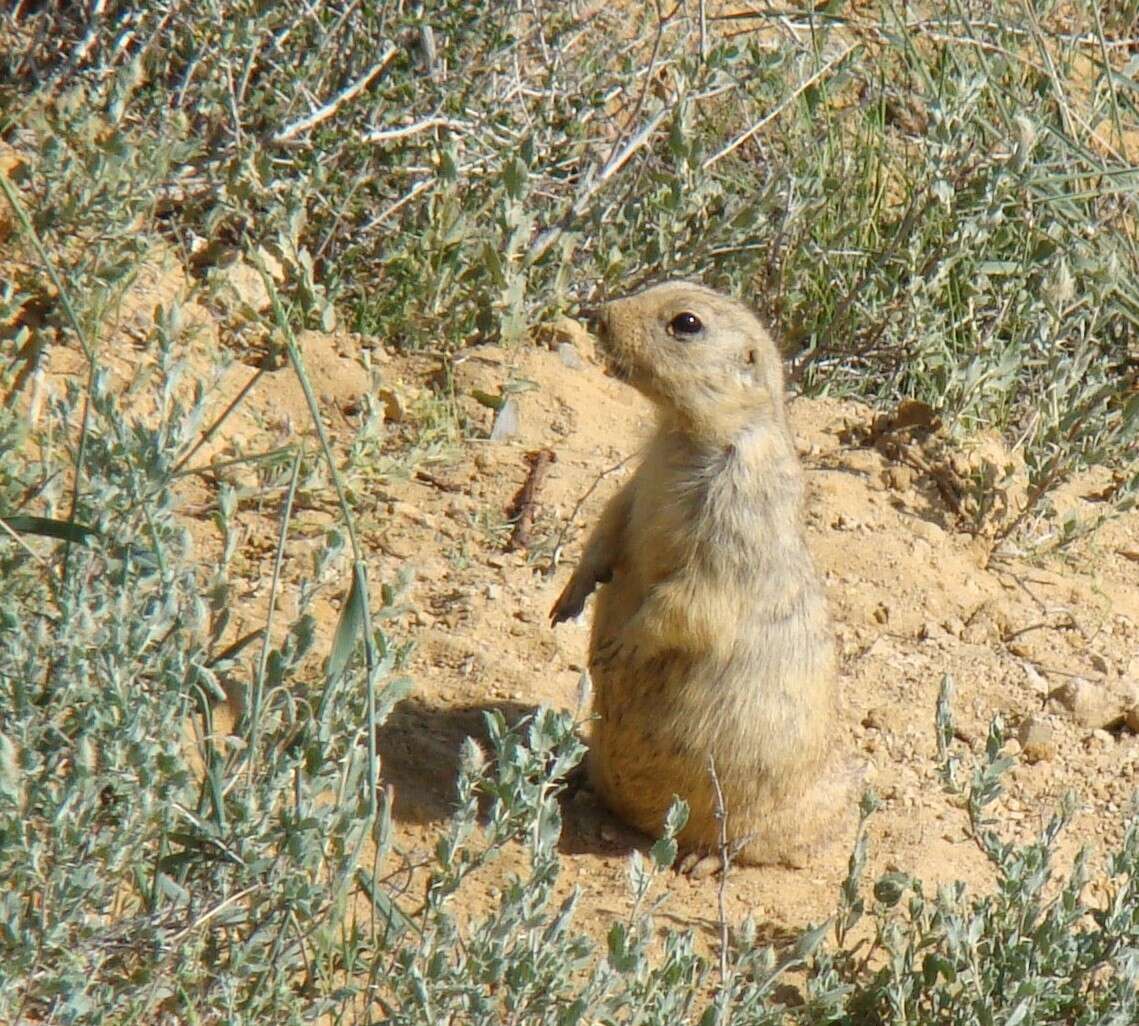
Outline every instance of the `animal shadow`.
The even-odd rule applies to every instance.
[[[394,793],[393,817],[398,822],[422,825],[446,820],[455,810],[457,801],[456,786],[463,743],[469,736],[489,752],[485,713],[498,711],[510,727],[536,711],[536,707],[511,701],[452,707],[434,706],[413,696],[398,704],[377,732],[377,746],[381,761],[382,784],[392,786]]]
[[[444,821],[454,813],[457,803],[456,781],[459,773],[462,744],[468,737],[476,741],[490,758],[491,752],[485,719],[487,712],[499,712],[510,728],[537,711],[537,706],[510,701],[460,706],[437,706],[413,696],[398,704],[376,734],[383,785],[391,785],[394,795],[392,814],[396,822],[421,826]],[[626,855],[636,846],[646,850],[653,840],[621,823],[602,806],[586,782],[581,765],[566,778],[559,797],[563,814],[563,827],[559,850],[567,854]]]

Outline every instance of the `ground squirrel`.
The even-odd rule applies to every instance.
[[[648,397],[657,408],[658,426],[637,471],[607,506],[586,544],[580,564],[550,612],[554,624],[577,615],[598,584],[589,653],[596,716],[587,765],[592,785],[619,816],[646,833],[658,834],[674,794],[688,801],[691,816],[678,841],[690,852],[716,852],[720,835],[709,759],[713,761],[727,815],[727,834],[741,862],[801,864],[847,792],[833,758],[838,700],[833,642],[822,589],[805,544],[801,525],[802,473],[785,416],[782,361],[767,331],[744,305],[701,286],[673,281],[607,304],[594,319],[612,371]]]

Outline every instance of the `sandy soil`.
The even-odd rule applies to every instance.
[[[1083,802],[1062,849],[1111,845],[1120,836],[1136,782],[1139,673],[1139,513],[1116,518],[1060,550],[1039,546],[1054,526],[1029,520],[1015,543],[995,540],[994,527],[1024,495],[1016,458],[990,437],[954,447],[921,409],[888,422],[856,403],[796,398],[790,412],[809,482],[807,523],[810,546],[825,577],[840,645],[847,728],[869,763],[882,808],[871,820],[870,875],[901,869],[930,883],[958,879],[981,888],[991,876],[959,797],[945,792],[939,776],[933,712],[944,673],[952,675],[958,735],[951,748],[967,770],[982,756],[990,719],[1002,715],[1018,760],[996,811],[1005,837],[1032,837],[1070,788]],[[630,468],[650,422],[645,401],[601,371],[586,333],[566,323],[534,332],[533,344],[511,351],[482,345],[454,358],[388,353],[379,339],[306,333],[300,343],[355,501],[374,588],[414,570],[404,615],[389,625],[395,637],[417,642],[410,668],[415,690],[380,731],[384,780],[393,787],[399,846],[426,856],[451,805],[460,742],[483,734],[482,713],[497,708],[512,722],[542,704],[574,709],[586,650],[587,622],[550,629],[546,613],[577,559],[583,535]],[[192,367],[205,368],[222,346],[238,356],[213,390],[213,417],[251,376],[265,340],[244,330],[238,305],[200,290],[165,256],[143,275],[107,331],[107,362],[123,378],[150,355],[129,341],[146,331],[155,304],[181,298],[184,316],[196,329]],[[241,537],[234,567],[244,585],[230,630],[234,637],[263,623],[276,544],[281,488],[238,468],[189,478],[182,505],[206,572],[219,544],[211,520],[219,477],[239,487]],[[602,935],[610,917],[628,913],[627,856],[645,840],[616,822],[582,789],[566,803],[563,886],[582,889],[580,922]],[[725,891],[729,920],[751,913],[774,939],[831,913],[846,866],[846,844],[804,869],[734,868]],[[312,435],[300,387],[285,367],[264,374],[194,464],[270,449]],[[287,612],[314,545],[337,518],[331,491],[316,479],[297,505],[280,606]],[[715,942],[718,881],[672,877],[665,919]],[[508,509],[529,473],[528,452],[555,454],[538,492],[528,547],[508,552]],[[1090,521],[1100,515],[1111,474],[1101,470],[1070,483],[1056,498],[1056,507]],[[1010,466],[1009,482],[986,490],[995,512],[975,534],[961,528],[977,520],[965,484],[969,475]],[[327,652],[347,575],[344,565],[317,599],[320,645]],[[475,396],[507,392],[518,405],[518,431],[503,441],[489,441],[495,413]],[[504,859],[458,898],[474,911],[491,901],[512,860]],[[83,366],[78,352],[52,351],[41,388],[46,395]],[[349,457],[371,394],[387,415]],[[464,428],[448,437],[439,415],[448,408]]]

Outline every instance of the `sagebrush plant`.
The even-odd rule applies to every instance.
[[[486,749],[468,744],[456,788],[456,810],[424,866],[394,848],[374,729],[409,688],[399,671],[408,646],[385,627],[399,606],[399,581],[370,582],[352,522],[357,483],[380,455],[376,410],[366,407],[342,468],[329,447],[292,443],[256,459],[280,504],[279,554],[291,544],[291,509],[302,480],[337,494],[341,513],[297,588],[296,614],[232,643],[227,632],[240,495],[223,484],[215,497],[219,554],[205,570],[177,513],[176,488],[217,409],[233,398],[188,369],[192,334],[175,301],[153,312],[128,381],[110,375],[102,354],[122,338],[121,301],[154,252],[171,247],[198,273],[231,252],[276,254],[288,275],[259,327],[288,358],[316,408],[294,338],[297,328],[331,322],[330,296],[357,327],[396,344],[453,350],[491,336],[513,343],[539,318],[664,275],[695,275],[756,300],[787,336],[802,387],[874,398],[921,397],[966,428],[991,424],[1023,447],[1036,500],[1085,463],[1113,465],[1121,504],[1135,485],[1136,199],[1133,5],[950,5],[934,18],[892,7],[734,13],[721,17],[703,5],[593,5],[363,4],[168,3],[11,6],[0,13],[0,137],[19,154],[0,227],[18,241],[0,289],[0,1021],[4,1022],[796,1023],[1130,1023],[1137,1017],[1139,828],[1107,863],[1108,897],[1098,905],[1085,893],[1088,859],[1056,881],[1050,850],[1072,809],[1066,803],[1035,845],[1010,846],[986,817],[1006,768],[998,725],[964,795],[972,827],[998,878],[990,894],[945,887],[932,897],[903,873],[863,886],[868,836],[860,832],[834,916],[777,951],[760,943],[757,923],[738,923],[716,965],[656,919],[684,810],[673,809],[663,842],[630,859],[630,904],[599,951],[574,921],[576,894],[559,880],[560,794],[582,751],[572,717],[540,709],[519,725],[488,715]],[[511,846],[528,860],[482,913],[457,914],[457,898],[483,865]],[[44,347],[61,342],[81,351],[88,370],[31,416]],[[316,652],[312,601],[327,588],[343,594],[343,615],[329,652]],[[248,701],[232,736],[212,732],[213,708],[236,685]],[[448,443],[447,395],[431,399],[425,452]],[[948,682],[938,709],[939,738],[952,741]]]
[[[1114,467],[1116,502],[1133,502],[1136,485],[1138,261],[1134,12],[1128,4],[949,4],[926,16],[884,0],[875,8],[720,12],[697,5],[516,4],[506,10],[463,2],[347,5],[214,0],[204,9],[167,2],[14,9],[2,16],[9,45],[0,51],[1,132],[34,133],[41,176],[68,159],[114,161],[133,154],[152,220],[199,262],[232,245],[270,245],[290,269],[292,291],[310,319],[328,321],[327,289],[360,328],[402,345],[460,346],[489,336],[515,342],[542,316],[667,275],[694,275],[757,301],[787,337],[802,388],[887,402],[908,396],[929,402],[959,428],[995,427],[1024,452],[1033,514],[1053,488],[1090,462]],[[90,114],[82,139],[59,128],[79,109]]]

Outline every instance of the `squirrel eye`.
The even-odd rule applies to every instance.
[[[697,316],[690,312],[682,312],[672,319],[669,325],[670,332],[675,335],[695,335],[703,330],[703,324]]]

